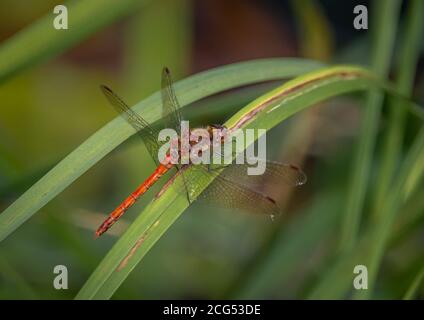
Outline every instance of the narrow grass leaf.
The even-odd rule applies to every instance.
[[[405,300],[409,300],[413,299],[415,295],[419,292],[420,286],[422,286],[423,281],[424,277],[424,267],[418,274],[408,289],[403,298]]]
[[[383,94],[379,91],[374,89],[368,93],[366,101],[366,106],[363,117],[363,123],[360,132],[359,143],[356,152],[346,206],[346,211],[342,226],[340,246],[341,251],[346,250],[354,246],[357,236],[361,214],[363,207],[368,181],[376,138],[378,125],[383,99]],[[401,0],[388,0],[383,2],[374,2],[373,10],[374,14],[371,21],[375,21],[375,26],[373,30],[372,70],[377,74],[385,78],[389,70],[390,62],[396,34],[396,29]]]
[[[0,241],[5,238],[75,180],[116,147],[134,134],[134,130],[120,117],[118,116],[98,131],[60,162],[10,206],[0,214]],[[264,81],[292,77],[318,68],[322,65],[313,61],[294,59],[266,59],[229,65],[198,74],[176,83],[175,88],[181,105],[183,106],[207,96],[239,86]],[[134,109],[142,114],[144,118],[152,123],[160,119],[161,113],[161,102],[159,93],[156,93],[136,105]]]
[[[401,156],[406,116],[407,114],[404,109],[398,106],[404,102],[395,97],[391,97],[390,101],[390,111],[386,137],[382,153],[379,174],[377,178],[378,183],[374,203],[373,219],[385,218],[379,215],[384,212],[380,210],[389,189],[396,167]],[[412,0],[409,4],[406,19],[406,25],[403,34],[405,35],[401,41],[401,49],[396,62],[397,67],[396,90],[407,97],[411,96],[420,49],[424,28],[424,2],[420,0]],[[413,177],[420,178],[419,168],[417,168],[417,174]]]
[[[78,294],[76,299],[109,299],[129,274],[142,259],[153,245],[189,205],[185,196],[177,191],[176,184],[182,184],[181,177],[177,176],[161,195],[148,205],[120,239],[116,243],[91,276]],[[365,89],[378,83],[372,75],[364,69],[346,66],[341,66],[319,70],[294,79],[262,96],[252,102],[238,112],[225,123],[226,127],[230,129],[243,128],[259,128],[270,129],[282,121],[320,101],[344,93]],[[199,193],[212,181],[213,177],[199,176]]]

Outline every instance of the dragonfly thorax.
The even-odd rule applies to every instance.
[[[228,135],[228,131],[226,127],[221,125],[209,125],[203,128],[195,128],[190,130],[188,136],[177,136],[172,139],[171,138],[169,151],[166,155],[165,164],[169,161],[176,163],[183,163],[185,164],[192,163],[190,154],[195,153],[197,156],[202,157],[203,153],[217,145],[223,144]]]

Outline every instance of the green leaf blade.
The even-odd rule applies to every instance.
[[[154,244],[189,205],[184,194],[177,192],[178,188],[172,183],[162,194],[146,207],[125,233],[116,243],[91,276],[78,294],[76,299],[106,299],[111,297],[121,284]],[[374,83],[374,77],[364,69],[354,67],[340,66],[316,71],[287,82],[282,86],[260,97],[249,104],[228,120],[225,124],[228,129],[237,127],[241,120],[246,118],[246,114],[256,114],[247,122],[243,122],[242,128],[264,128],[268,130],[285,119],[317,102],[339,94],[365,89]],[[202,176],[200,191],[213,181],[213,177]]]
[[[116,147],[134,134],[134,130],[121,117],[117,117],[99,130],[60,162],[10,206],[0,214],[0,242],[4,239],[41,208],[96,163]],[[240,63],[218,68],[196,75],[175,83],[175,89],[182,106],[210,95],[219,92],[239,86],[269,80],[273,80],[295,76],[321,67],[321,63],[299,59],[267,59]],[[161,103],[159,93],[156,93],[134,106],[134,110],[143,114],[144,118],[152,123],[160,119],[161,115]]]

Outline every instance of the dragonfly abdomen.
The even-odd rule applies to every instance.
[[[101,225],[96,231],[96,235],[97,237],[101,235],[109,229],[138,199],[141,196],[155,183],[174,165],[168,164],[166,165],[160,164],[156,169],[151,176],[150,176],[132,193],[117,207]]]

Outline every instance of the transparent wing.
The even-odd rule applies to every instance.
[[[265,172],[261,175],[248,175],[247,168],[250,166],[246,164],[234,164],[224,167],[212,167],[205,165],[193,165],[193,170],[185,172],[186,185],[190,195],[196,195],[201,188],[198,186],[199,180],[193,172],[200,172],[204,175],[211,176],[215,178],[198,197],[199,200],[229,208],[237,208],[249,212],[266,214],[271,216],[276,215],[281,211],[279,205],[270,194],[268,191],[279,191],[283,185],[296,186],[303,185],[306,181],[306,176],[299,168],[295,166],[272,161],[266,161]]]
[[[213,182],[199,195],[198,200],[215,205],[221,206],[226,208],[239,209],[248,212],[268,215],[272,217],[281,213],[281,209],[272,197],[255,189],[250,186],[240,183],[236,180],[230,180],[223,175],[216,173],[212,173],[204,171],[207,174],[215,174],[216,176]]]
[[[179,133],[181,125],[181,120],[180,107],[176,96],[173,87],[173,83],[170,71],[167,67],[164,67],[162,72],[161,89],[163,108],[163,114],[167,127],[174,129]]]
[[[107,86],[101,85],[101,89],[104,94],[110,103],[119,114],[133,127],[143,140],[150,154],[154,160],[157,165],[158,161],[157,157],[159,148],[160,147],[157,140],[158,134],[155,129],[150,126],[150,124],[139,115],[130,108],[120,97],[109,88]]]
[[[264,159],[246,159],[243,152],[239,154],[243,157],[243,164],[236,164],[235,160],[238,155],[235,151],[232,151],[231,158],[234,161],[229,165],[225,166],[225,170],[221,173],[229,180],[235,179],[240,182],[246,184],[251,184],[260,185],[264,183],[284,184],[290,186],[299,186],[305,184],[307,180],[306,174],[297,166],[290,164],[286,164],[275,161],[271,161]],[[225,163],[225,157],[222,151],[213,149],[213,155],[210,156],[213,163],[212,156],[216,156],[221,158],[221,163]],[[248,168],[252,169],[256,167],[263,168],[264,172],[258,175],[248,174]],[[225,165],[211,165],[212,170],[218,169],[222,169]]]
[[[246,164],[233,164],[226,167],[220,175],[229,180],[234,180],[240,183],[257,187],[259,187],[270,183],[278,185],[283,184],[294,187],[305,184],[307,180],[305,173],[299,167],[289,164],[284,164],[279,162],[264,160],[259,160],[256,164],[252,165]],[[265,171],[261,175],[248,175],[248,168],[252,169],[258,167],[259,169],[262,165]]]
[[[181,123],[182,119],[181,117],[180,108],[175,92],[173,88],[173,83],[170,71],[167,67],[164,67],[162,71],[161,87],[161,91],[163,110],[163,115],[165,122],[166,127],[170,128],[175,129],[179,135],[181,131]],[[186,175],[184,171],[180,171],[182,178],[184,182],[184,188],[188,201],[191,202],[190,194],[187,183],[187,179]],[[180,165],[176,165],[177,170],[181,170],[182,166]]]

